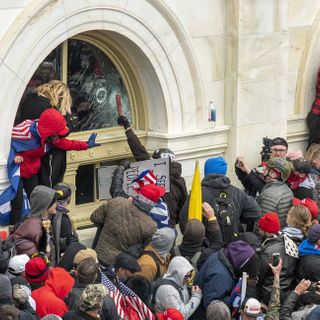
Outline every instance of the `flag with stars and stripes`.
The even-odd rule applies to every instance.
[[[132,182],[134,190],[138,191],[144,186],[150,184],[156,184],[157,180],[152,170],[145,170],[135,179]]]
[[[156,319],[150,310],[133,291],[126,286],[121,282],[117,283],[117,286],[111,282],[107,276],[101,271],[102,278],[101,279],[101,283],[105,285],[108,290],[108,293],[114,301],[117,308],[118,314],[121,319],[128,319],[151,320]],[[136,315],[134,319],[132,316],[132,312],[128,313],[129,307],[131,307]]]

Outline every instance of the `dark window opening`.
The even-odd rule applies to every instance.
[[[95,200],[94,195],[94,164],[89,164],[91,165],[87,165],[79,166],[76,176],[76,205],[87,203],[96,201]]]

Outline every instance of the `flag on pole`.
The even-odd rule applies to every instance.
[[[188,220],[195,219],[202,221],[202,194],[201,185],[200,172],[199,163],[197,159],[195,167],[195,171],[193,179],[192,188],[190,195],[189,203],[188,216]]]

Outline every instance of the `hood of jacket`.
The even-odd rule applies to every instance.
[[[156,250],[160,257],[164,259],[166,259],[166,258],[173,246],[174,242],[176,238],[176,234],[174,230],[173,229],[168,227],[163,227],[165,228],[158,229],[152,237],[151,243],[152,247]]]
[[[230,184],[230,179],[227,177],[221,174],[210,174],[203,178],[201,185],[207,187],[217,189],[226,189]]]
[[[183,236],[182,242],[180,247],[194,249],[201,250],[202,245],[205,238],[205,227],[202,222],[196,219],[192,219],[187,222]]]
[[[56,194],[54,190],[48,187],[41,185],[37,185],[34,189],[31,194],[30,199],[30,205],[31,209],[30,216],[37,216],[41,217],[42,213],[48,209],[50,205],[53,201],[56,196]]]
[[[64,269],[59,267],[55,267],[50,269],[49,275],[47,279],[43,288],[47,288],[55,294],[55,296],[63,300],[64,300],[71,290],[74,285],[75,281],[73,277]]]
[[[185,279],[186,274],[187,274],[194,269],[193,267],[187,259],[181,256],[175,256],[171,261],[169,265],[168,270],[164,275],[163,278],[165,278],[174,281],[178,286],[183,287],[184,277]]]
[[[240,241],[234,241],[230,243],[224,251],[225,256],[226,256],[232,265],[234,269],[234,270],[238,270],[242,268],[255,254],[255,250],[248,244],[243,241],[239,240]]]
[[[180,163],[176,162],[171,162],[170,167],[170,175],[171,179],[172,177],[176,179],[179,179],[181,177],[182,171],[182,167]]]
[[[299,256],[315,255],[320,255],[320,250],[319,250],[307,239],[303,241],[302,241],[298,248],[299,248]]]
[[[50,108],[50,109],[45,110],[41,115],[38,122],[38,130],[41,137],[42,146],[44,144],[48,137],[63,132],[65,133],[67,125],[66,121],[62,114],[54,108]]]

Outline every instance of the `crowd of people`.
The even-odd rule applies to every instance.
[[[203,170],[204,177],[201,183],[202,199],[202,219],[189,219],[189,196],[180,164],[176,160],[175,155],[169,148],[159,148],[150,156],[134,132],[125,116],[119,115],[118,124],[124,128],[128,143],[136,161],[161,158],[170,158],[170,193],[158,185],[152,171],[146,170],[135,181],[135,195],[129,196],[122,188],[125,170],[131,166],[129,160],[122,160],[113,173],[110,191],[112,197],[90,214],[90,219],[98,229],[91,249],[81,243],[70,219],[68,207],[74,187],[62,182],[65,150],[81,150],[97,146],[94,135],[86,142],[65,139],[69,131],[63,112],[67,115],[70,105],[68,89],[59,82],[55,82],[33,93],[26,99],[27,103],[19,112],[19,120],[13,131],[12,164],[21,168],[21,180],[12,180],[10,197],[5,198],[11,205],[9,233],[0,232],[0,319],[139,319],[194,319],[198,320],[253,319],[320,319],[320,231],[319,216],[320,194],[320,145],[311,140],[306,154],[300,150],[288,151],[287,141],[280,137],[272,139],[264,149],[262,163],[251,169],[246,158],[240,155],[235,159],[234,170],[244,188],[235,187],[227,176],[227,162],[222,156],[206,159]],[[32,101],[41,101],[39,109],[29,114],[26,106]],[[30,213],[23,214],[22,194],[29,199]],[[316,101],[311,112],[319,117]],[[56,162],[60,170],[53,170]]]

